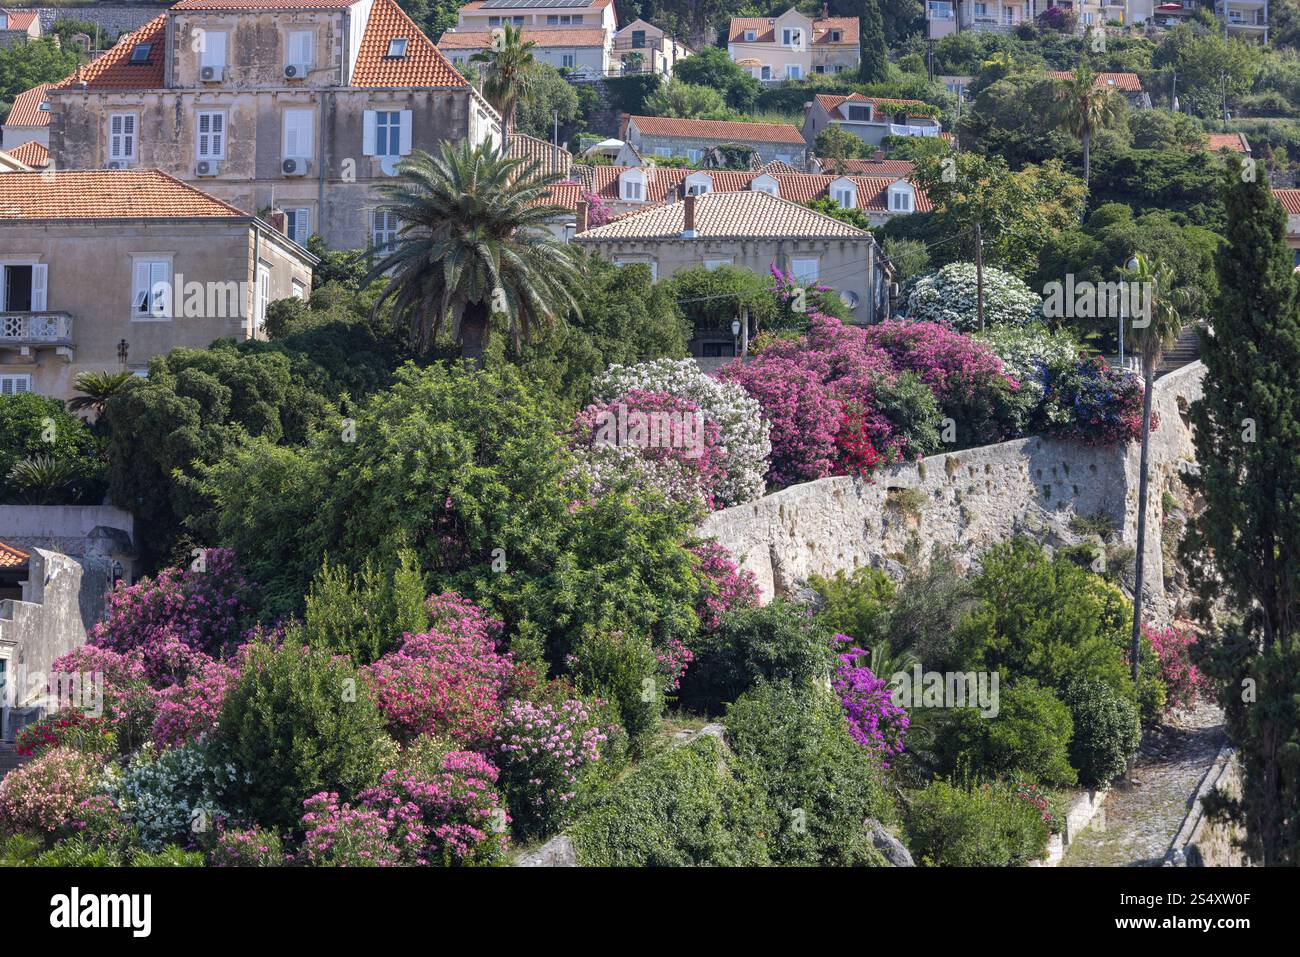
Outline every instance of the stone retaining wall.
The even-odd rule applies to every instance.
[[[28,7],[20,9],[35,9],[39,12],[42,34],[49,34],[56,20],[65,19],[82,21],[99,24],[105,31],[117,34],[133,31],[156,17],[166,9],[167,4],[149,5],[125,5],[119,6],[98,4],[94,6],[48,7]],[[19,9],[10,6],[10,10]]]
[[[717,538],[756,577],[764,601],[797,593],[811,575],[826,575],[867,565],[895,571],[912,541],[923,545],[919,558],[926,561],[933,546],[949,546],[960,563],[971,564],[990,546],[1022,533],[1054,546],[1074,544],[1082,539],[1068,527],[1071,516],[1102,514],[1110,517],[1122,543],[1132,546],[1136,540],[1139,444],[1093,446],[1035,437],[933,456],[881,472],[870,482],[845,476],[796,485],[753,502],[712,513],[699,527],[700,535]],[[1160,422],[1151,439],[1146,591],[1158,618],[1177,613],[1181,595],[1167,595],[1161,544],[1166,518],[1162,493],[1169,490],[1181,504],[1187,496],[1179,475],[1195,464],[1187,407],[1200,396],[1205,367],[1198,361],[1157,381],[1152,403]]]

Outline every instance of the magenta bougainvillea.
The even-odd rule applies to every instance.
[[[702,631],[712,631],[719,627],[723,613],[735,607],[751,607],[758,604],[759,596],[755,577],[752,572],[740,569],[727,549],[716,541],[707,541],[691,547],[690,551],[698,558],[697,577],[701,583],[701,592],[695,610]]]
[[[446,737],[474,746],[488,741],[501,711],[501,699],[515,676],[511,654],[498,651],[496,637],[502,626],[454,592],[431,597],[427,604],[434,622],[427,633],[406,635],[401,646],[369,667],[374,698],[395,737],[405,742],[424,734]]]
[[[1199,698],[1209,695],[1211,689],[1208,679],[1191,660],[1191,649],[1197,640],[1196,633],[1171,626],[1163,628],[1144,625],[1144,631],[1152,644],[1160,666],[1161,678],[1166,688],[1166,709],[1193,706]]]
[[[841,700],[850,734],[857,743],[879,755],[887,768],[889,758],[902,752],[909,719],[905,709],[894,703],[886,680],[877,677],[863,662],[868,659],[868,653],[855,645],[853,639],[846,635],[836,634],[834,641],[838,662],[832,680],[832,687]]]
[[[120,652],[142,649],[147,655],[177,644],[216,655],[239,644],[251,610],[249,599],[253,587],[238,568],[233,551],[213,548],[205,551],[198,571],[193,567],[164,569],[155,579],[144,578],[132,585],[119,584],[108,596],[105,618],[91,629],[88,638],[90,644]]]

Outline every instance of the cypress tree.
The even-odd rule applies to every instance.
[[[1294,630],[1300,595],[1300,296],[1285,238],[1286,217],[1264,178],[1238,162],[1227,171],[1224,198],[1227,214],[1226,242],[1217,255],[1220,291],[1209,332],[1202,333],[1202,357],[1206,367],[1204,394],[1190,409],[1200,474],[1190,481],[1205,507],[1193,521],[1183,547],[1199,594],[1201,619],[1208,622],[1212,606],[1229,611],[1211,642],[1203,668],[1220,681],[1229,737],[1238,748],[1243,772],[1242,796],[1234,801],[1217,794],[1212,811],[1246,824],[1248,851],[1263,864],[1300,863],[1300,640]]]
[[[888,53],[884,35],[883,19],[877,0],[863,0],[863,8],[860,20],[860,62],[859,79],[865,83],[884,81],[887,77]]]

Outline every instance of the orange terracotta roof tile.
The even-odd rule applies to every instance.
[[[41,105],[48,102],[48,92],[52,83],[44,83],[18,94],[15,98],[12,109],[5,121],[6,126],[49,126],[49,109],[41,110]]]
[[[1225,149],[1245,154],[1250,152],[1245,136],[1240,133],[1226,133],[1220,134],[1210,133],[1208,137],[1208,151],[1215,152]]]
[[[794,125],[787,124],[751,123],[735,121],[707,120],[641,116],[629,116],[629,121],[634,122],[641,133],[647,135],[711,140],[719,143],[730,142],[748,143],[752,142],[781,143],[804,145],[804,137]]]
[[[728,37],[729,43],[746,42],[764,43],[775,42],[774,25],[774,18],[733,17],[730,22]],[[832,44],[832,31],[839,30],[842,38],[837,43],[847,45],[859,45],[859,19],[850,17],[832,17],[813,19],[814,44]],[[754,31],[757,38],[753,41],[744,41],[745,31]]]
[[[19,568],[27,564],[30,557],[29,553],[0,541],[0,568]]]
[[[158,170],[87,170],[0,174],[0,221],[30,219],[69,219],[84,220],[130,218],[249,218],[246,213]]]
[[[778,160],[773,160],[761,166],[758,172],[763,172],[771,174],[780,173],[797,173],[802,171],[788,163]]]
[[[583,187],[577,182],[562,182],[553,184],[548,189],[547,199],[543,201],[549,204],[562,206],[572,212],[576,212],[578,202],[582,199]]]
[[[523,41],[533,41],[538,48],[559,47],[603,47],[606,42],[606,34],[603,28],[595,27],[568,28],[562,27],[544,27],[532,28],[525,26],[522,30]],[[449,30],[443,34],[438,43],[439,48],[450,50],[477,50],[487,48],[491,42],[492,36],[491,30]]]
[[[857,238],[870,239],[871,234],[787,200],[756,191],[710,193],[695,197],[695,227],[698,238]],[[605,239],[679,239],[684,228],[686,199],[630,213],[576,236],[576,241],[595,241]]]
[[[1290,188],[1278,189],[1273,191],[1274,195],[1282,205],[1288,215],[1300,215],[1300,189]]]
[[[39,19],[39,11],[3,11],[8,13],[8,30],[29,30],[33,23]]]
[[[924,105],[923,101],[912,99],[904,99],[869,97],[856,92],[849,95],[817,94],[815,99],[833,119],[847,119],[845,114],[841,113],[840,108],[844,103],[855,103],[870,104],[874,107],[871,115],[875,116],[879,108],[889,106],[904,107]]]
[[[34,169],[40,169],[48,166],[49,160],[48,149],[38,141],[32,140],[7,151],[10,156],[19,162]]]
[[[77,79],[86,81],[88,90],[115,89],[155,89],[164,86],[164,46],[166,15],[165,12],[132,33],[124,35],[111,49],[78,70],[74,75],[54,84],[53,89],[71,89]],[[132,50],[141,43],[152,44],[148,62],[140,65],[130,64]]]
[[[536,162],[543,170],[556,172],[563,176],[569,176],[573,163],[572,153],[562,147],[556,147],[544,140],[518,133],[512,133],[509,138],[508,151],[509,157]]]
[[[1122,92],[1142,93],[1142,88],[1140,80],[1136,73],[1128,72],[1101,72],[1097,76],[1093,86],[1113,88]],[[1069,71],[1049,71],[1047,75],[1056,80],[1070,80],[1074,74]]]
[[[528,0],[519,0],[515,4],[504,6],[499,5],[493,8],[501,10],[510,9],[537,9],[537,4]],[[459,12],[474,12],[484,9],[486,0],[473,0],[459,8]],[[595,0],[581,9],[587,10],[599,10],[612,4],[615,0]],[[564,9],[563,5],[558,5],[555,9]]]
[[[393,0],[375,0],[359,48],[352,80],[353,87],[411,87],[468,86],[467,81],[448,61],[432,42]],[[407,39],[405,56],[399,59],[388,58],[389,40],[399,37]],[[202,0],[186,0],[186,2],[202,2]]]
[[[915,170],[915,164],[905,160],[876,160],[864,158],[843,160],[843,172],[850,175],[867,176],[901,177],[910,175]]]

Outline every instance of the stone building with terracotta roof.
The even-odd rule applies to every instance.
[[[1300,270],[1300,189],[1293,188],[1273,189],[1274,195],[1283,207],[1287,215],[1287,227],[1286,238],[1288,246],[1294,251],[1294,260],[1296,268]]]
[[[584,230],[582,207],[574,242],[619,265],[646,264],[653,279],[666,279],[682,269],[730,265],[766,275],[772,265],[806,283],[816,283],[836,290],[850,307],[856,322],[874,322],[886,317],[889,269],[871,233],[762,190],[693,194],[615,218],[604,225]],[[727,355],[728,336],[715,343],[696,341],[692,352],[703,357]]]
[[[261,337],[268,303],[309,292],[316,258],[284,235],[281,229],[155,169],[0,173],[0,393],[32,392],[69,400],[75,393],[73,382],[79,372],[129,370],[144,374],[152,357],[180,346],[203,348],[216,339]]]
[[[747,145],[757,152],[763,163],[778,161],[801,167],[805,160],[805,144],[799,130],[791,124],[756,123],[732,121],[625,115],[621,123],[620,138],[645,157],[683,157],[692,162],[699,162],[711,147],[727,144]]]
[[[398,226],[375,190],[394,175],[396,163],[416,149],[436,152],[444,141],[500,142],[501,124],[495,111],[392,0],[182,0],[49,91],[51,160],[58,169],[158,168],[249,213],[284,209],[290,235],[301,244],[317,233],[337,249],[390,243]]]
[[[941,123],[919,111],[927,105],[918,100],[875,98],[855,92],[849,95],[817,94],[805,106],[805,118],[803,135],[810,149],[814,146],[818,134],[833,125],[856,136],[868,145],[879,146],[887,136],[913,136],[936,137],[942,133]]]
[[[48,149],[38,141],[33,140],[21,144],[8,151],[8,155],[30,169],[39,171],[49,166],[49,158]]]
[[[772,83],[805,79],[811,75],[831,75],[856,72],[860,62],[859,20],[855,17],[830,17],[824,4],[822,17],[812,18],[792,8],[778,16],[765,18],[733,17],[729,22],[727,48],[732,60],[761,82]]]
[[[49,113],[48,91],[52,84],[45,83],[18,94],[9,113],[0,129],[0,146],[9,151],[14,147],[30,141],[36,141],[47,147],[49,143]]]
[[[0,9],[0,49],[16,44],[24,43],[42,36],[39,11],[33,10],[12,10]]]

